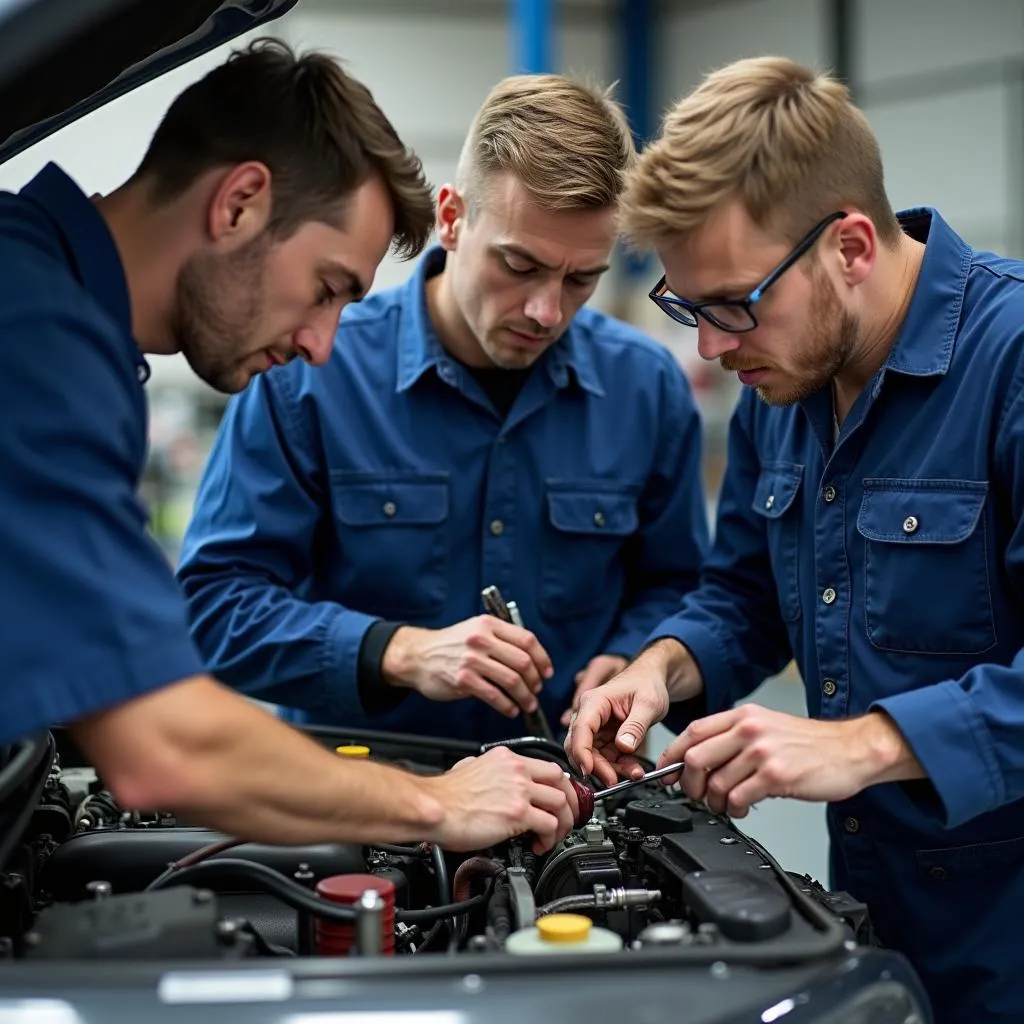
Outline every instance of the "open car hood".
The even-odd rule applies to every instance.
[[[298,0],[0,0],[0,163],[89,112],[155,78],[289,11]]]

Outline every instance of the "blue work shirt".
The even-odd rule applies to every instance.
[[[126,278],[112,237],[98,209],[65,173],[50,163],[18,194],[0,193],[0,398],[4,427],[0,434],[0,705],[0,743],[81,718],[200,671],[203,667],[188,633],[185,606],[168,563],[147,532],[147,515],[136,494],[147,450],[147,410],[143,386],[149,371],[133,336]]]
[[[356,670],[367,627],[379,620],[442,628],[482,613],[481,589],[492,584],[517,603],[524,620],[550,654],[556,673],[541,692],[540,703],[554,723],[571,700],[574,675],[599,653],[634,654],[652,628],[695,586],[707,544],[699,419],[687,381],[671,354],[632,328],[591,309],[580,310],[565,335],[539,358],[503,421],[469,371],[447,354],[428,321],[424,278],[443,267],[444,252],[434,249],[404,286],[376,294],[345,311],[329,364],[316,370],[297,361],[263,375],[229,404],[203,477],[183,547],[178,577],[190,601],[194,637],[212,672],[243,692],[295,710],[292,718],[483,741],[522,733],[522,721],[507,719],[476,699],[441,704],[412,693],[396,707],[370,715],[361,702]]]
[[[827,808],[835,884],[868,903],[881,941],[908,954],[930,990],[940,1022],[1024,1021],[1024,975],[1018,931],[1024,908],[1024,488],[1024,263],[974,251],[931,209],[901,213],[903,228],[927,247],[909,310],[888,357],[846,417],[835,445],[831,387],[792,407],[768,407],[749,390],[740,399],[731,426],[716,538],[701,588],[689,596],[682,611],[653,633],[677,637],[694,653],[704,676],[707,713],[725,710],[794,657],[804,679],[810,716],[836,720],[883,708],[896,721],[930,780],[877,785]]]

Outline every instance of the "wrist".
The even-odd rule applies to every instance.
[[[447,831],[449,812],[445,789],[446,779],[444,775],[417,778],[418,786],[418,801],[416,807],[420,831],[419,838],[423,841],[442,844]]]
[[[855,728],[857,741],[847,746],[854,761],[854,768],[864,780],[862,788],[886,782],[907,781],[926,777],[925,773],[895,721],[883,710],[874,710],[850,723]]]
[[[655,641],[641,656],[660,672],[665,681],[666,689],[671,702],[689,700],[699,695],[703,687],[703,681],[695,660],[689,650],[679,641],[671,637],[664,637]]]
[[[415,689],[415,669],[417,662],[415,651],[417,634],[425,632],[417,627],[400,626],[393,634],[382,655],[380,663],[380,678],[386,685],[400,688]]]

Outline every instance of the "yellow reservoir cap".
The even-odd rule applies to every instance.
[[[585,942],[589,937],[592,926],[591,919],[583,915],[567,913],[558,913],[540,917],[536,923],[537,932],[542,941],[550,943],[568,944]]]
[[[370,754],[369,747],[361,745],[345,745],[334,748],[337,755],[358,758],[368,758]]]

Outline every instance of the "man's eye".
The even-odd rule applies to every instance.
[[[320,305],[329,305],[337,298],[337,293],[325,283],[322,283],[317,297],[317,303]]]
[[[535,268],[531,266],[519,266],[505,259],[504,263],[505,269],[514,276],[526,276],[534,272]]]

